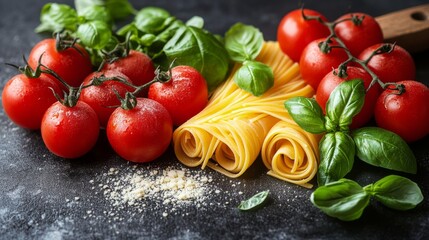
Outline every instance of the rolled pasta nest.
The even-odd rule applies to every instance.
[[[241,176],[253,163],[260,156],[268,170],[268,174],[279,179],[307,187],[312,187],[308,182],[312,179],[317,171],[318,161],[318,137],[303,130],[292,120],[284,106],[284,100],[297,96],[312,97],[314,93],[312,88],[301,79],[298,65],[281,52],[277,42],[265,42],[257,60],[266,64],[272,68],[274,75],[274,86],[261,96],[257,97],[239,88],[233,80],[233,76],[239,65],[235,66],[229,78],[213,93],[206,108],[176,129],[173,135],[174,150],[178,160],[186,166],[206,168],[207,166],[229,177],[235,178]]]

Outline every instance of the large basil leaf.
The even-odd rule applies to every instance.
[[[406,142],[396,134],[385,129],[374,127],[365,127],[356,130],[351,133],[356,144],[358,158],[372,165],[398,171],[415,174],[417,170],[417,166],[416,159],[412,151]]]
[[[296,123],[307,132],[318,134],[326,131],[325,124],[325,120],[322,109],[318,104],[315,99],[303,97],[294,97],[284,102],[284,105],[288,112]]]
[[[59,32],[65,30],[76,31],[78,24],[78,16],[76,10],[65,4],[49,3],[44,5],[41,11],[40,19],[41,23],[35,30],[37,32],[46,32],[44,31],[53,32]]]
[[[317,188],[311,195],[310,199],[313,204],[328,215],[344,221],[350,221],[358,219],[362,214],[364,210],[369,203],[371,195],[370,195],[357,183],[351,180],[345,179],[341,179],[339,180]]]
[[[264,39],[263,38],[263,34],[256,28],[252,26],[240,23],[236,23],[226,32],[224,40],[225,42],[225,47],[229,54],[232,60],[236,62],[243,62],[247,60],[254,60],[258,55],[261,51]]]
[[[111,16],[107,10],[106,12],[106,8],[102,6],[98,5],[92,5],[94,6],[89,6],[85,8],[80,12],[79,11],[79,16],[84,17],[85,19],[85,21],[94,21],[96,20],[104,22],[112,26],[113,20]]]
[[[334,128],[339,127],[340,130],[347,130],[352,121],[353,117],[358,114],[363,106],[365,97],[365,90],[364,86],[363,81],[359,80],[349,80],[351,81],[346,81],[337,86],[332,92],[327,102],[326,107],[326,114],[332,124],[329,126],[328,130],[334,131],[337,129],[331,129]]]
[[[127,0],[105,0],[105,5],[109,12],[111,16],[115,19],[122,19],[127,17],[132,14],[136,14],[136,11],[129,1]]]
[[[209,91],[213,91],[219,83],[225,80],[227,74],[229,69],[229,57],[227,52],[221,42],[220,42],[211,34],[205,30],[189,26],[182,26],[176,31],[174,35],[165,45],[163,49],[166,56],[170,62],[174,61],[175,65],[188,65],[193,67],[201,73],[207,82]]]
[[[136,15],[134,24],[139,30],[145,33],[157,34],[163,30],[173,21],[174,21],[174,17],[171,17],[170,13],[162,8],[154,7],[145,7],[140,10]]]
[[[320,155],[320,163],[317,176],[318,185],[322,186],[330,182],[336,181],[344,177],[348,173],[349,173],[353,166],[355,154],[355,145],[353,139],[349,135],[342,132],[336,132],[332,133],[328,133],[321,139],[319,147]]]
[[[254,61],[245,61],[241,67],[237,71],[234,76],[234,80],[237,85],[244,90],[251,93],[255,96],[259,96],[266,92],[270,88],[274,85],[274,75],[271,68],[267,65],[260,62]]]
[[[105,47],[111,40],[112,34],[110,30],[110,26],[106,23],[101,21],[92,21],[80,25],[78,28],[77,33],[76,33],[79,38],[85,46],[95,49],[101,49]]]
[[[419,203],[423,201],[423,196],[421,191],[417,184],[407,178],[395,175],[390,175],[381,179],[373,184],[369,185],[364,188],[367,192],[374,196],[380,202],[388,207],[399,210],[408,210],[416,207]]]

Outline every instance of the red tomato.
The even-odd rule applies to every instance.
[[[5,112],[14,123],[24,128],[35,130],[40,129],[42,119],[45,112],[51,105],[57,101],[52,91],[53,90],[61,96],[62,92],[56,80],[48,74],[42,74],[37,78],[30,78],[23,74],[19,74],[11,78],[4,87],[2,94],[2,103]]]
[[[308,44],[306,48],[305,47],[303,51],[299,62],[300,68],[300,72],[303,79],[316,90],[320,82],[323,77],[334,69],[338,67],[340,64],[348,59],[348,55],[343,49],[337,48],[333,48],[327,53],[322,52],[319,46],[319,44],[325,40],[324,38],[322,39],[315,40]],[[339,46],[335,42],[328,45],[331,46]]]
[[[416,73],[416,68],[412,56],[403,48],[395,44],[393,51],[389,53],[385,53],[374,55],[368,63],[367,66],[378,76],[381,81],[385,82],[396,82],[408,79],[415,79]],[[362,60],[366,60],[376,50],[384,44],[382,43],[378,43],[367,48],[360,54],[358,58]]]
[[[363,13],[349,13],[340,17],[337,21],[342,21],[344,22],[338,23],[335,27],[335,32],[338,37],[342,40],[353,56],[357,57],[364,49],[377,43],[383,42],[383,34],[381,28],[375,19],[371,16],[367,14]],[[351,20],[343,21],[344,19],[351,18],[353,15],[359,18],[364,17],[362,22],[358,26]]]
[[[100,127],[98,118],[96,113],[89,105],[82,101],[78,101],[76,105],[72,107],[68,107],[59,102],[54,103],[51,107],[48,108],[42,120],[41,129],[42,138],[47,148],[54,154],[60,157],[67,158],[77,158],[82,156],[91,150],[96,143],[99,135],[99,131]]]
[[[208,99],[208,90],[206,82],[202,75],[195,69],[189,66],[177,66],[171,69],[171,79],[165,83],[157,82],[151,85],[149,89],[148,97],[162,104],[167,109],[171,116],[173,121],[173,125],[178,126],[180,125],[202,110],[207,105]]]
[[[118,59],[112,63],[108,63],[104,65],[103,70],[114,70],[122,73],[127,76],[132,83],[137,86],[140,86],[152,80],[155,76],[155,70],[154,65],[150,57],[143,53],[135,50],[130,50],[128,56]],[[147,90],[143,91],[143,95],[147,94]]]
[[[325,113],[325,106],[328,99],[332,91],[341,83],[345,81],[359,78],[363,80],[365,88],[367,89],[371,83],[372,79],[369,73],[360,68],[351,66],[347,68],[347,78],[341,78],[338,76],[333,74],[333,70],[329,73],[323,78],[318,87],[316,94],[316,100]],[[370,90],[366,92],[365,101],[364,105],[359,113],[354,117],[350,128],[354,129],[362,126],[368,122],[372,118],[374,110],[376,100],[380,94],[380,87],[376,83]],[[338,71],[337,69],[334,71]]]
[[[167,110],[159,103],[153,100],[146,98],[137,98],[137,104],[134,108],[129,110],[118,108],[114,111],[109,119],[106,130],[108,139],[112,147],[117,154],[128,161],[135,162],[149,162],[154,160],[163,154],[169,146],[172,137],[173,127],[171,118]]]
[[[37,67],[40,56],[43,54],[41,62],[50,69],[60,76],[65,82],[74,87],[79,87],[86,76],[92,72],[92,64],[89,55],[83,47],[76,43],[73,48],[68,48],[64,50],[58,51],[56,47],[56,39],[50,38],[41,41],[33,47],[29,55],[28,64],[33,68]]]
[[[427,104],[429,97],[429,88],[422,83],[411,80],[403,80],[396,83],[405,85],[405,91],[400,95],[398,90],[394,90],[387,88],[383,91],[376,102],[375,111],[375,119],[378,126],[396,133],[402,137],[406,142],[412,142],[420,139],[429,134],[429,105]]]
[[[290,57],[293,61],[298,62],[300,58],[302,52],[306,45],[312,41],[320,38],[327,37],[330,33],[329,29],[324,25],[316,20],[305,20],[302,15],[302,9],[297,9],[286,14],[282,19],[277,29],[277,40],[283,52]],[[304,9],[304,14],[307,16],[319,16],[325,21],[327,21],[326,17],[316,11],[308,9]]]
[[[91,106],[96,112],[100,122],[100,126],[104,129],[107,125],[108,119],[115,108],[121,105],[121,103],[116,94],[117,92],[121,97],[125,97],[126,92],[133,92],[135,88],[125,85],[124,83],[113,80],[108,80],[101,83],[101,85],[94,85],[82,89],[80,97],[80,100],[85,102]],[[83,83],[85,85],[91,84],[94,78],[104,75],[106,78],[119,77],[128,82],[129,81],[128,77],[121,73],[115,71],[107,70],[108,71],[94,72],[86,77]]]

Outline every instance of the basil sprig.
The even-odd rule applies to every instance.
[[[395,133],[375,127],[358,129],[354,130],[350,132],[349,128],[354,116],[359,113],[363,105],[365,97],[365,89],[362,81],[358,79],[343,82],[333,90],[326,105],[326,115],[324,116],[320,107],[314,99],[299,97],[290,99],[285,102],[285,108],[297,124],[306,131],[317,134],[326,134],[322,138],[319,145],[320,157],[319,169],[317,175],[318,185],[322,186],[330,182],[338,180],[346,176],[351,171],[354,161],[355,156],[365,162],[378,167],[409,173],[416,173],[416,159],[408,145]]]
[[[236,23],[226,32],[224,40],[226,49],[230,58],[235,62],[243,64],[237,71],[234,76],[234,81],[239,87],[255,96],[260,96],[273,86],[274,82],[274,75],[272,69],[267,65],[255,60],[262,48],[264,40],[261,32],[256,28],[252,26],[240,23]]]
[[[398,210],[408,210],[413,208],[423,201],[423,196],[421,191],[417,184],[407,178],[396,175],[389,175],[372,184],[362,187],[353,180],[345,179],[341,179],[337,181],[328,183],[327,185],[317,188],[312,194],[310,198],[311,202],[325,213],[330,216],[337,218],[344,221],[352,221],[360,218],[364,210],[369,205],[371,196],[387,207]]]

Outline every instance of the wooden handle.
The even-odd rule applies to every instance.
[[[394,42],[411,52],[423,51],[429,49],[429,4],[426,4],[417,6],[383,15],[376,18],[381,27],[386,42]]]

